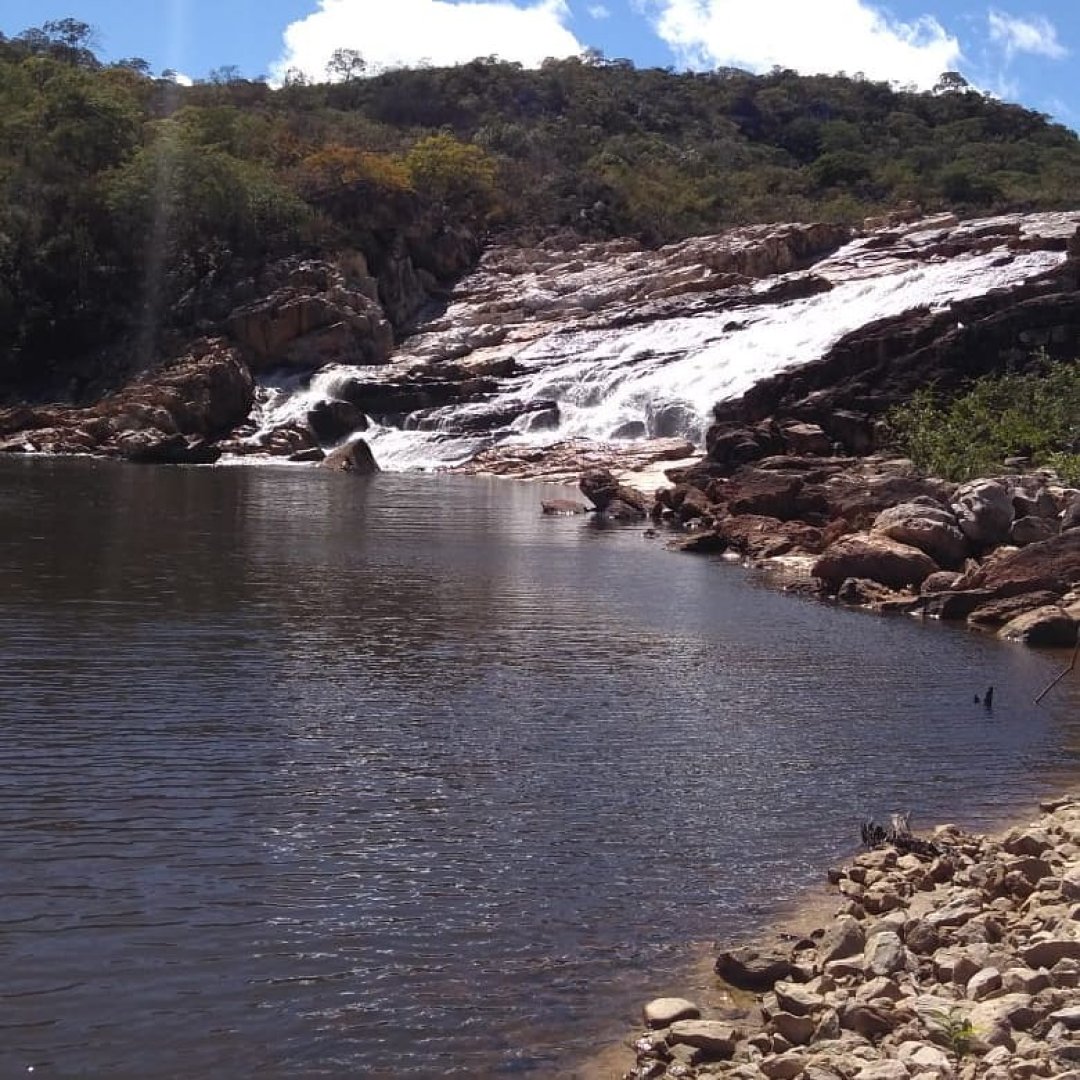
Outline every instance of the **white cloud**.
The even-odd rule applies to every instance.
[[[1044,16],[1036,16],[1026,19],[1009,15],[998,11],[991,11],[988,16],[991,40],[1005,49],[1006,56],[1010,59],[1018,53],[1028,53],[1052,59],[1063,59],[1069,55],[1068,51],[1058,40],[1056,27]]]
[[[611,11],[602,3],[596,3],[591,5],[587,8],[587,12],[592,19],[597,20],[608,19],[611,15]]]
[[[564,0],[541,0],[526,6],[503,0],[319,0],[317,11],[289,25],[284,32],[284,54],[272,67],[273,78],[280,79],[288,69],[297,69],[316,80],[326,79],[325,64],[336,48],[354,48],[362,54],[371,69],[421,64],[451,65],[489,54],[535,67],[545,58],[577,55],[584,49],[565,25],[571,14]]]
[[[943,71],[955,69],[962,56],[958,40],[930,15],[908,22],[898,21],[864,0],[653,0],[650,9],[655,30],[682,62],[694,67],[733,65],[763,72],[777,65],[806,73],[862,72],[870,78],[931,87]]]

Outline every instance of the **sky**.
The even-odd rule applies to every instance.
[[[703,70],[726,65],[761,72],[778,65],[808,74],[842,72],[929,89],[944,70],[957,70],[978,89],[1047,114],[1080,130],[1080,0],[1006,0],[989,4],[975,0],[713,0],[155,0],[0,0],[0,30],[10,36],[51,19],[74,17],[95,27],[98,53],[108,60],[141,56],[156,73],[169,68],[197,80],[222,67],[236,67],[242,75],[280,81],[290,69],[319,80],[326,77],[326,62],[335,48],[357,49],[373,71],[383,67],[457,63],[488,54],[536,67],[545,57],[563,57],[598,48],[607,58],[628,58],[638,65]]]

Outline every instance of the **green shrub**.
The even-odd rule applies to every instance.
[[[1080,361],[1049,362],[1044,356],[1030,372],[988,376],[975,381],[967,391],[947,402],[931,389],[918,391],[907,403],[892,410],[887,418],[896,446],[912,459],[920,469],[955,481],[999,471],[1006,458],[1022,456],[1056,470],[1065,482],[1080,483]]]

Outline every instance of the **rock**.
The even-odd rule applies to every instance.
[[[908,1041],[897,1047],[897,1058],[916,1076],[927,1073],[939,1076],[952,1076],[954,1071],[953,1064],[947,1055],[940,1048],[915,1041]]]
[[[804,1055],[794,1052],[787,1052],[778,1055],[766,1058],[759,1063],[758,1068],[770,1080],[793,1080],[803,1072],[807,1065],[807,1059]]]
[[[963,588],[968,589],[985,589],[998,598],[1045,590],[1064,595],[1072,585],[1080,583],[1080,530],[1074,529],[1048,540],[1035,543],[1021,549],[994,556],[964,579]]]
[[[921,594],[925,595],[946,592],[953,590],[962,577],[959,573],[947,571],[941,571],[930,575],[924,580],[920,588]]]
[[[969,998],[976,1001],[980,1001],[991,996],[1002,989],[1002,975],[996,968],[988,967],[977,972],[967,981],[966,993]]]
[[[1018,950],[1020,958],[1032,968],[1052,968],[1063,959],[1080,960],[1080,940],[1069,938],[1049,938],[1023,946]]]
[[[866,969],[869,974],[876,976],[889,976],[906,969],[909,963],[909,957],[898,935],[890,931],[875,934],[867,944],[865,951]]]
[[[700,1018],[701,1014],[700,1008],[694,1003],[684,998],[672,997],[656,998],[644,1006],[643,1015],[646,1025],[651,1028],[663,1028],[682,1020],[696,1020]]]
[[[298,450],[288,455],[288,460],[296,462],[307,463],[316,463],[324,460],[326,456],[325,451],[320,447],[312,447],[310,448]]]
[[[1077,643],[1078,623],[1058,605],[1047,605],[1017,616],[1004,625],[997,634],[1004,640],[1017,641],[1034,647],[1069,648]]]
[[[376,284],[368,278],[367,291],[347,285],[344,273],[329,264],[311,261],[296,267],[285,286],[258,300],[234,309],[228,321],[230,335],[244,350],[254,371],[288,367],[311,370],[331,362],[354,364],[379,364],[388,360],[393,344],[393,331],[376,297]]]
[[[918,585],[939,568],[924,552],[880,536],[847,536],[832,544],[814,564],[811,570],[812,575],[821,581],[824,588],[834,594],[846,578],[866,578],[896,589]]]
[[[367,419],[362,410],[350,402],[334,400],[327,400],[318,403],[311,408],[307,415],[307,421],[316,437],[322,443],[334,443],[355,431],[367,429]]]
[[[788,1013],[797,1016],[807,1016],[824,1006],[824,1000],[821,995],[813,992],[805,986],[794,982],[780,981],[774,985],[773,990],[780,1008]]]
[[[809,1043],[814,1034],[817,1024],[813,1017],[802,1015],[796,1015],[786,1012],[779,1012],[771,1017],[770,1022],[771,1027],[785,1038],[792,1046],[803,1045]]]
[[[552,499],[541,502],[542,513],[551,516],[573,516],[587,513],[588,508],[584,504],[571,499]]]
[[[846,1002],[842,1007],[839,1014],[841,1027],[846,1030],[853,1031],[866,1038],[873,1039],[890,1033],[901,1023],[901,1019],[893,1010],[868,1004]]]
[[[333,451],[320,463],[319,467],[336,471],[356,473],[360,475],[372,475],[380,471],[369,446],[363,438],[356,438]]]
[[[579,480],[579,486],[582,492],[593,504],[599,514],[634,519],[645,518],[652,500],[646,496],[620,483],[609,470],[601,469],[591,469],[582,474]]]
[[[952,505],[961,533],[977,548],[983,549],[997,546],[1007,541],[1014,517],[1014,510],[1011,493],[1007,486],[997,481],[989,480],[975,480],[963,485],[957,490]]]
[[[188,439],[179,434],[161,435],[153,431],[123,432],[116,440],[116,449],[120,456],[131,462],[146,464],[201,465],[212,464],[220,458],[222,451],[217,447],[198,439]]]
[[[799,515],[798,498],[804,483],[800,478],[747,467],[740,469],[735,473],[725,491],[725,498],[729,512],[740,515],[747,514],[775,518],[784,522]]]
[[[790,421],[780,426],[780,434],[788,453],[800,455],[825,456],[830,454],[832,450],[831,441],[818,424]]]
[[[909,1080],[911,1073],[905,1064],[901,1060],[894,1059],[869,1063],[860,1068],[855,1074],[854,1080]]]
[[[711,1059],[729,1059],[734,1055],[738,1034],[732,1026],[718,1021],[690,1020],[680,1020],[671,1024],[667,1036],[668,1043],[672,1045],[686,1045],[702,1051]]]
[[[871,532],[921,550],[943,568],[955,568],[961,566],[971,550],[967,538],[959,529],[956,517],[951,511],[929,499],[922,498],[883,510],[874,521]]]
[[[818,943],[817,952],[821,964],[858,955],[863,952],[866,944],[865,931],[860,923],[850,916],[843,915],[837,918],[829,925]]]
[[[1050,539],[1056,535],[1059,531],[1056,523],[1048,519],[1029,515],[1016,519],[1010,530],[1009,539],[1011,543],[1020,547]]]
[[[753,947],[748,946],[722,952],[715,963],[716,973],[727,982],[738,989],[762,991],[771,989],[776,983],[789,977],[792,965],[789,957],[773,952],[763,952]]]
[[[969,625],[981,628],[997,628],[1009,622],[1018,616],[1048,605],[1055,605],[1058,598],[1053,592],[1040,591],[996,600],[988,600],[980,605],[967,617]]]

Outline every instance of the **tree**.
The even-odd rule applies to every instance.
[[[347,48],[337,48],[332,53],[325,67],[327,75],[332,81],[351,82],[360,78],[366,70],[367,64],[358,50]]]

